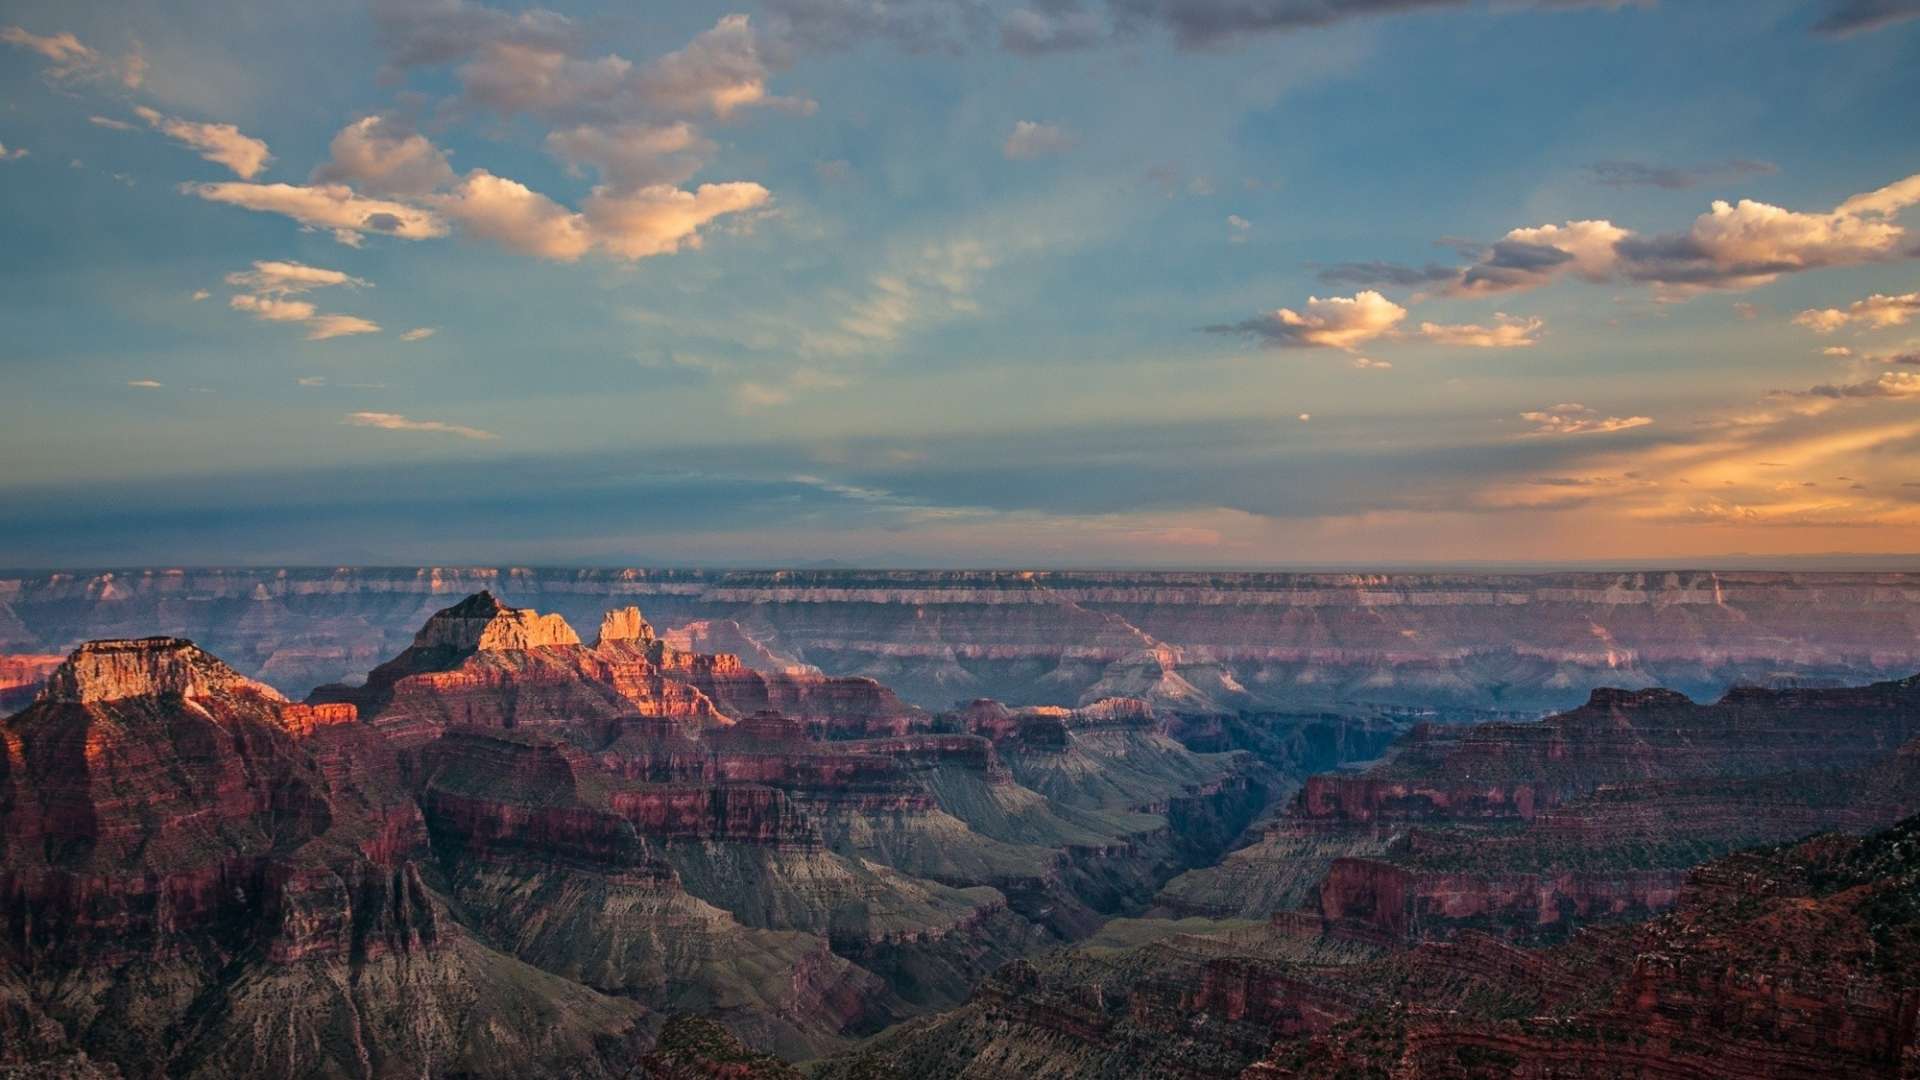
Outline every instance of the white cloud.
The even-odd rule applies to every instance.
[[[1364,290],[1351,297],[1308,298],[1304,312],[1286,308],[1236,324],[1207,327],[1209,331],[1250,334],[1276,346],[1291,347],[1332,347],[1354,352],[1361,344],[1387,334],[1406,316],[1407,310],[1374,290]]]
[[[559,261],[574,261],[589,251],[594,243],[584,217],[518,182],[477,169],[469,173],[449,195],[436,198],[436,205],[468,233],[498,243],[516,252]]]
[[[257,294],[282,296],[308,292],[316,288],[338,286],[371,287],[370,283],[340,271],[316,267],[292,261],[256,260],[251,270],[229,273],[225,278],[226,283]]]
[[[125,121],[98,115],[91,115],[88,123],[101,127],[117,131],[128,132],[137,130],[136,125]]]
[[[1011,160],[1028,160],[1065,153],[1076,145],[1077,139],[1072,133],[1057,125],[1020,119],[1002,145],[1003,156]]]
[[[1522,318],[1496,312],[1494,324],[1489,326],[1474,324],[1438,324],[1424,321],[1419,328],[1419,336],[1439,344],[1479,348],[1513,348],[1530,347],[1538,343],[1538,335],[1544,327],[1544,321],[1538,317]]]
[[[447,235],[446,222],[433,212],[400,202],[362,197],[344,184],[301,185],[224,182],[185,185],[183,191],[207,200],[237,206],[253,211],[282,214],[311,228],[333,230],[336,239],[355,247],[363,233],[371,231],[414,241]]]
[[[395,431],[442,433],[477,440],[492,440],[499,437],[495,434],[478,428],[432,420],[421,420],[394,413],[363,411],[349,414],[340,422],[344,425]]]
[[[419,327],[402,332],[399,336],[400,342],[414,342],[424,340],[432,336],[437,332],[437,328],[427,327]]]
[[[1817,333],[1826,334],[1855,323],[1864,328],[1881,329],[1905,324],[1920,313],[1920,291],[1901,295],[1876,294],[1850,304],[1845,309],[1833,308],[1804,310],[1794,317],[1794,323]]]
[[[330,142],[330,160],[315,170],[312,178],[320,183],[335,182],[350,184],[362,191],[386,195],[422,195],[453,183],[456,178],[444,152],[423,135],[410,130],[391,118],[371,114],[343,127]]]
[[[136,380],[129,380],[126,385],[131,388],[152,389],[162,388],[163,384],[158,381],[150,379],[138,379]]]
[[[1578,403],[1562,403],[1543,410],[1520,413],[1521,418],[1536,425],[1532,434],[1563,435],[1598,434],[1620,431],[1652,424],[1652,418],[1644,416],[1614,417],[1603,416],[1596,411]]]
[[[29,156],[30,152],[23,148],[8,149],[4,144],[0,142],[0,161],[6,161],[17,160]]]
[[[1354,357],[1351,363],[1352,367],[1362,370],[1390,370],[1394,365],[1390,362],[1364,357]]]
[[[190,300],[194,302],[198,302],[206,300],[212,295],[210,291],[206,289],[197,289],[190,295]]]
[[[266,143],[259,139],[244,135],[232,124],[194,122],[166,116],[142,105],[133,111],[157,131],[197,151],[203,159],[225,166],[242,179],[250,180],[259,174],[273,158]]]
[[[340,272],[294,262],[256,261],[251,270],[232,273],[225,278],[228,284],[250,290],[230,297],[229,306],[263,321],[299,323],[305,325],[307,340],[322,341],[340,337],[379,332],[377,323],[355,316],[319,312],[311,301],[290,298],[318,288],[341,286],[367,286],[367,282]]]

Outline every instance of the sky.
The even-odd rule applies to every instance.
[[[1797,560],[1920,553],[1920,0],[778,0],[525,7],[458,0],[166,4],[0,1],[0,566],[419,563],[1159,567]]]

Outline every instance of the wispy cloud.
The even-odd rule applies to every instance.
[[[418,327],[402,332],[399,336],[399,340],[403,342],[415,342],[427,339],[437,333],[437,328],[427,327]]]
[[[137,48],[119,57],[110,56],[84,44],[73,33],[64,31],[48,35],[37,35],[17,25],[0,27],[0,41],[28,50],[42,57],[47,63],[47,75],[58,80],[103,80],[117,83],[126,89],[138,89],[145,80],[147,64]]]
[[[1645,426],[1654,423],[1652,418],[1644,416],[1604,416],[1592,409],[1577,403],[1563,403],[1546,409],[1521,413],[1521,418],[1536,425],[1531,434],[1546,435],[1568,435],[1603,434]]]
[[[1002,155],[1011,160],[1029,160],[1066,153],[1076,145],[1077,139],[1071,132],[1058,125],[1026,120],[1016,121],[1013,129],[1002,145]]]
[[[154,129],[196,151],[206,160],[222,165],[244,180],[252,180],[273,160],[266,142],[244,134],[233,124],[193,122],[165,115],[142,105],[133,111]]]
[[[363,411],[349,414],[340,422],[344,425],[395,431],[447,434],[472,440],[491,440],[499,438],[495,434],[478,428],[432,420],[415,419],[395,413]]]

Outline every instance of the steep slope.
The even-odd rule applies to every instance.
[[[1745,845],[1784,840],[1827,829],[1871,830],[1920,808],[1920,772],[1900,746],[1920,736],[1920,678],[1850,689],[1736,690],[1714,704],[1697,704],[1672,691],[1595,690],[1586,706],[1539,722],[1416,727],[1371,769],[1309,778],[1290,808],[1253,844],[1171,882],[1159,900],[1163,913],[1257,916],[1305,906],[1391,934],[1441,934],[1471,926],[1513,935],[1563,934],[1586,918],[1654,912],[1673,902],[1691,864]]]
[[[646,1010],[544,974],[487,947],[464,932],[422,875],[427,840],[419,810],[398,784],[394,756],[346,707],[293,705],[182,640],[155,638],[90,643],[67,660],[30,708],[6,721],[0,767],[0,883],[7,937],[0,958],[0,1014],[26,1019],[36,1038],[0,1052],[29,1058],[76,1048],[131,1075],[228,1076],[298,1064],[295,1074],[381,1076],[464,1071],[488,1075],[564,1069],[611,1077],[620,1046],[642,1036]]]

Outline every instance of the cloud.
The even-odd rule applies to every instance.
[[[252,263],[254,269],[229,273],[225,278],[226,283],[257,294],[283,296],[308,292],[317,288],[337,286],[371,287],[370,283],[340,271],[316,267],[292,261],[259,260]]]
[[[1750,199],[1716,200],[1683,232],[1645,236],[1601,218],[1511,230],[1461,273],[1453,292],[1483,294],[1538,288],[1569,274],[1593,283],[1627,280],[1653,285],[1676,297],[1702,289],[1745,289],[1767,284],[1783,274],[1892,260],[1912,254],[1905,231],[1891,216],[1920,201],[1920,173],[1871,192],[1853,196],[1828,212],[1798,212]]]
[[[1350,20],[1443,10],[1467,10],[1473,6],[1471,0],[1109,0],[1109,5],[1122,29],[1154,27],[1170,31],[1183,47],[1216,47],[1237,37],[1265,33],[1281,33],[1329,26]],[[1617,8],[1642,4],[1646,0],[1513,0],[1509,8],[1552,11],[1584,7]]]
[[[1655,421],[1646,416],[1612,417],[1602,416],[1596,411],[1578,403],[1563,403],[1543,410],[1520,413],[1521,418],[1536,425],[1532,434],[1545,435],[1572,435],[1609,433],[1649,425]]]
[[[773,37],[788,45],[820,52],[842,51],[873,39],[886,40],[911,53],[956,52],[989,18],[988,8],[979,0],[772,0],[765,0]]]
[[[489,240],[516,252],[559,261],[574,261],[593,247],[593,239],[583,216],[518,182],[477,169],[469,173],[448,196],[436,197],[436,205],[468,234]]]
[[[1457,280],[1461,272],[1458,268],[1430,263],[1421,268],[1386,261],[1338,262],[1321,268],[1316,276],[1325,284],[1356,286],[1396,286],[1409,288],[1443,284]]]
[[[1362,370],[1388,370],[1394,366],[1391,362],[1378,360],[1365,357],[1355,357],[1350,364],[1355,368]]]
[[[0,142],[0,161],[9,161],[22,159],[30,155],[30,151],[23,148],[8,149],[4,144]]]
[[[1459,278],[1459,291],[1466,293],[1489,293],[1535,288],[1570,273],[1596,284],[1610,279],[1618,266],[1617,245],[1632,234],[1607,220],[1573,220],[1560,225],[1551,224],[1511,230]]]
[[[98,115],[93,115],[89,117],[89,124],[116,131],[129,132],[137,130],[136,125],[125,121]]]
[[[1438,324],[1424,321],[1419,328],[1420,336],[1437,344],[1481,348],[1512,348],[1529,347],[1538,343],[1538,335],[1544,327],[1544,321],[1538,317],[1522,318],[1496,312],[1494,325],[1488,326],[1473,324]]]
[[[399,336],[399,341],[409,343],[424,340],[437,333],[437,328],[427,327],[419,327],[402,332]]]
[[[344,183],[373,194],[407,196],[422,195],[453,183],[456,178],[444,152],[425,137],[392,117],[372,114],[345,126],[330,141],[330,160],[313,171],[312,178],[316,183]]]
[[[36,35],[18,26],[0,27],[0,41],[26,49],[39,55],[48,62],[48,75],[59,80],[78,79],[113,81],[130,90],[140,88],[148,65],[137,49],[117,58],[108,56],[84,44],[72,32],[61,32],[51,35]]]
[[[152,128],[198,152],[203,159],[225,166],[244,180],[250,180],[259,174],[273,158],[266,143],[259,139],[242,134],[235,125],[228,124],[193,122],[167,116],[143,105],[133,111]]]
[[[809,114],[816,107],[812,101],[768,96],[766,84],[770,72],[761,55],[758,39],[747,14],[731,14],[721,17],[712,28],[699,34],[686,47],[661,57],[638,74],[637,85],[641,99],[656,107],[687,114],[708,113],[720,119],[727,119],[738,109],[751,106],[775,106]]]
[[[1238,244],[1245,243],[1253,226],[1249,220],[1237,214],[1227,216],[1226,220],[1231,231],[1228,238],[1229,243]]]
[[[596,187],[576,212],[515,181],[474,169],[449,195],[436,197],[434,204],[470,234],[488,239],[521,253],[558,261],[573,261],[593,250],[630,261],[702,246],[701,228],[718,217],[761,207],[771,198],[765,187],[749,182],[704,184],[690,192],[667,185],[653,185],[626,192],[607,186]]]
[[[1621,160],[1597,162],[1587,168],[1599,183],[1614,187],[1649,186],[1673,190],[1690,188],[1709,182],[1734,179],[1752,175],[1770,175],[1778,172],[1778,167],[1768,162],[1735,159],[1724,162],[1681,167],[1655,165],[1643,162]]]
[[[228,305],[234,310],[247,313],[262,321],[299,323],[305,325],[307,340],[322,341],[340,337],[379,332],[380,327],[371,321],[355,316],[319,312],[311,301],[290,298],[319,288],[341,286],[368,286],[367,282],[340,272],[294,262],[256,261],[252,270],[227,274],[226,283],[252,291],[232,295]]]
[[[447,224],[435,213],[409,204],[360,196],[344,184],[297,185],[226,182],[184,185],[183,191],[201,198],[254,211],[281,214],[312,228],[331,229],[339,241],[355,247],[363,233],[374,232],[414,241],[447,235]]]
[[[126,384],[129,388],[152,389],[162,388],[163,383],[150,379],[138,379],[136,380],[129,380]]]
[[[1821,384],[1789,396],[1837,399],[1854,398],[1906,398],[1920,396],[1920,372],[1890,371],[1868,380],[1844,384]]]
[[[307,340],[321,341],[339,337],[380,332],[381,328],[374,322],[355,316],[336,314],[320,314],[307,320],[308,331]]]
[[[1853,302],[1843,309],[1833,308],[1804,310],[1793,318],[1794,323],[1817,333],[1826,334],[1852,324],[1877,329],[1903,325],[1920,313],[1920,292],[1898,295],[1875,294],[1865,299]]]
[[[196,289],[190,296],[191,302],[198,302],[206,300],[212,295],[210,291],[206,289]]]
[[[1352,297],[1308,298],[1304,313],[1285,308],[1238,323],[1205,327],[1208,332],[1245,334],[1277,347],[1330,347],[1353,351],[1361,344],[1389,333],[1407,314],[1407,310],[1374,290],[1365,290]]]
[[[1074,147],[1077,141],[1074,135],[1060,126],[1020,119],[1002,145],[1003,156],[1011,160],[1028,160],[1065,153]]]
[[[576,170],[591,166],[608,183],[626,189],[662,184],[676,185],[692,177],[714,150],[714,144],[685,121],[665,124],[578,125],[549,133],[545,141],[547,150]]]
[[[1826,356],[1844,358],[1853,356],[1853,349],[1843,346],[1831,346],[1823,349],[1822,354]]]
[[[1111,34],[1106,21],[1095,13],[1055,0],[1051,10],[1016,9],[1005,16],[1000,23],[1000,38],[1003,48],[1016,53],[1035,55],[1085,48],[1103,42]]]
[[[1920,0],[1828,0],[1826,14],[1812,27],[1816,32],[1837,36],[1878,30],[1906,20],[1920,18]]]
[[[363,411],[349,414],[340,422],[344,425],[395,431],[442,433],[475,440],[491,440],[499,438],[495,434],[478,428],[432,420],[421,420],[394,413]]]

